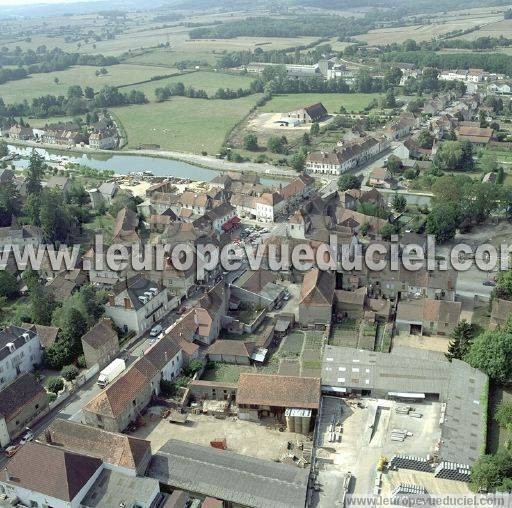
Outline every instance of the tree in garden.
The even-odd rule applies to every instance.
[[[278,154],[283,153],[284,149],[284,143],[282,138],[277,136],[270,136],[267,142],[267,147],[270,152],[276,153]]]
[[[392,200],[392,206],[393,208],[397,213],[401,213],[405,211],[407,206],[407,202],[406,198],[402,195],[397,193],[395,193]]]
[[[338,182],[338,188],[341,192],[351,189],[358,189],[361,187],[361,183],[360,178],[355,175],[349,174],[344,174],[339,177]]]
[[[75,379],[78,375],[79,372],[77,367],[73,365],[67,365],[62,368],[60,375],[63,378],[67,381],[71,381]]]
[[[44,239],[48,242],[65,241],[70,230],[71,219],[68,208],[64,205],[62,194],[57,190],[45,190],[41,195],[40,219],[40,223],[43,233]]]
[[[26,185],[27,195],[40,194],[42,189],[41,180],[43,179],[45,167],[44,158],[35,151],[33,151],[30,157],[29,162],[28,169],[27,167]]]
[[[427,233],[435,236],[437,242],[442,243],[454,238],[458,225],[458,211],[454,207],[449,204],[438,204],[440,205],[435,205],[427,217],[426,224],[426,231]]]
[[[11,298],[17,294],[18,290],[18,284],[16,278],[11,273],[1,269],[0,274],[0,297]]]
[[[3,227],[11,225],[12,218],[18,215],[20,208],[19,194],[15,186],[12,182],[5,182],[0,187],[0,227]]]
[[[462,165],[463,155],[461,143],[457,141],[444,141],[440,146],[434,158],[434,165],[442,171],[452,171],[462,169]]]
[[[397,105],[394,89],[392,87],[387,90],[387,91],[385,96],[383,100],[383,104],[384,108],[395,108]]]
[[[320,128],[318,123],[317,122],[313,122],[310,128],[310,132],[311,136],[316,136],[319,134]]]
[[[66,342],[69,348],[70,353],[76,358],[83,353],[81,341],[81,337],[86,333],[88,328],[86,320],[78,310],[73,308],[69,308],[63,317],[62,327],[60,335],[62,341]]]
[[[400,173],[403,167],[401,159],[394,155],[390,155],[386,163],[386,168],[393,174],[395,174]]]
[[[512,334],[500,330],[484,332],[474,339],[467,353],[464,358],[470,365],[483,371],[492,379],[501,383],[508,383],[512,378]]]
[[[243,142],[245,150],[256,151],[258,148],[258,140],[256,135],[254,134],[247,134],[244,138]]]
[[[304,169],[306,158],[306,154],[305,150],[301,149],[295,152],[294,152],[290,159],[290,163],[291,167],[297,171],[301,171]]]
[[[453,359],[463,359],[468,352],[474,336],[474,326],[463,319],[457,326],[451,334],[448,350],[445,356],[451,361]]]
[[[494,289],[494,295],[498,298],[508,300],[512,300],[512,270],[508,270],[499,273],[496,281],[496,285]]]
[[[380,228],[379,233],[385,241],[386,240],[390,240],[392,235],[396,234],[397,233],[397,229],[396,228],[393,224],[387,223]]]
[[[57,394],[64,388],[64,383],[61,377],[50,377],[46,382],[46,388],[47,388],[49,392]]]
[[[432,148],[433,144],[434,138],[431,133],[427,130],[422,130],[418,136],[418,140],[417,138],[418,143],[421,148],[428,149]]]
[[[31,315],[33,322],[43,325],[50,325],[51,321],[52,313],[55,307],[55,302],[53,296],[48,288],[39,283],[31,289],[29,287],[29,301],[31,305]]]
[[[7,143],[3,140],[0,140],[0,158],[7,156],[9,152],[8,151],[8,147]]]

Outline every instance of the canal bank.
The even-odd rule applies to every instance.
[[[86,148],[59,149],[52,145],[29,142],[23,142],[8,140],[10,150],[21,154],[22,158],[27,158],[34,149],[48,160],[51,155],[62,155],[72,162],[96,169],[107,169],[112,170],[119,174],[126,174],[144,171],[150,171],[156,176],[173,176],[195,180],[210,181],[220,172],[241,172],[259,175],[263,183],[275,185],[288,180],[296,176],[296,171],[267,164],[245,163],[236,163],[221,159],[205,156],[168,151],[153,150],[127,151],[99,151]]]

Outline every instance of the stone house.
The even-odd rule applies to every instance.
[[[304,275],[300,296],[298,313],[299,317],[298,322],[303,325],[314,325],[324,327],[331,323],[334,299],[335,281],[335,273],[313,269]]]
[[[83,407],[83,416],[85,424],[112,432],[121,432],[141,415],[142,410],[147,406],[153,393],[151,381],[160,374],[157,369],[144,362],[144,372],[138,368],[140,360],[134,364],[121,376],[117,378],[87,404]]]
[[[23,433],[25,428],[30,425],[36,417],[40,418],[49,411],[48,398],[46,391],[42,385],[38,382],[33,374],[29,373],[24,373],[2,389],[0,392],[0,446],[4,447]]]
[[[107,319],[101,319],[98,323],[91,328],[81,339],[82,344],[87,367],[90,368],[97,363],[100,369],[112,361],[117,355],[119,351],[119,344],[118,335],[114,328],[111,320]]]
[[[442,335],[450,335],[453,331],[459,322],[461,309],[461,302],[446,301],[427,298],[421,299],[413,300],[403,300],[398,303],[396,319],[396,326],[399,331],[412,334],[425,335],[433,334]]]

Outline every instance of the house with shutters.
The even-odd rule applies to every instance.
[[[150,280],[143,275],[138,274],[133,277],[122,280],[114,285],[108,296],[108,300],[105,306],[105,314],[121,329],[133,331],[137,334],[143,333],[168,312],[173,308],[177,307],[178,303],[177,298],[170,298],[166,289]]]

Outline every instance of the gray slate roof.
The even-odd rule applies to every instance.
[[[263,508],[296,508],[305,506],[308,480],[308,471],[296,467],[241,455],[225,450],[221,450],[171,439],[154,455],[149,468],[148,476],[179,489],[195,492],[245,506]]]

